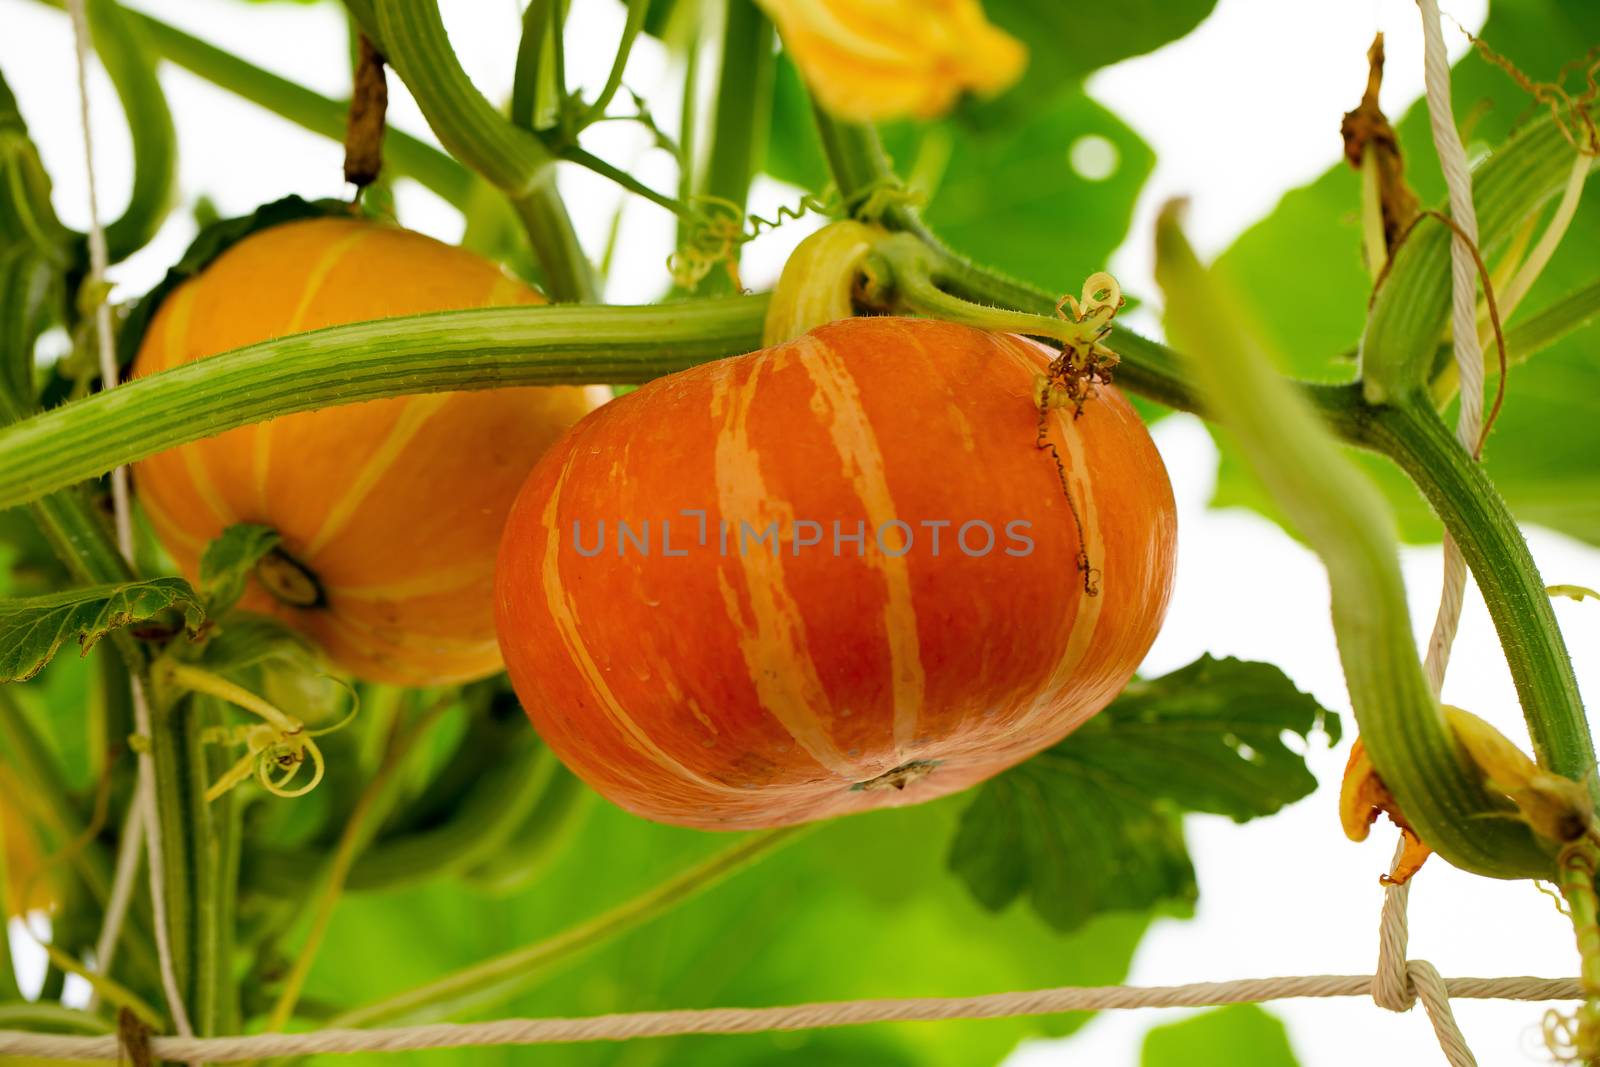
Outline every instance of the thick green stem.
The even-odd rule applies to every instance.
[[[754,835],[663,882],[638,897],[555,936],[454,973],[425,985],[330,1019],[328,1027],[353,1027],[442,1018],[458,1011],[481,1007],[510,997],[546,973],[549,968],[610,941],[650,921],[711,888],[759,858],[794,840],[807,829],[791,827]]]
[[[593,267],[579,243],[566,207],[557,189],[553,169],[542,182],[527,195],[511,202],[521,220],[533,251],[543,271],[545,292],[556,302],[593,304],[599,299],[596,276]]]
[[[1549,877],[1554,859],[1484,786],[1481,774],[1455,738],[1424,675],[1413,636],[1390,513],[1375,487],[1339,450],[1291,383],[1280,377],[1243,328],[1227,297],[1197,258],[1168,211],[1157,224],[1156,276],[1166,296],[1166,327],[1190,354],[1189,369],[1255,474],[1323,562],[1328,572],[1333,623],[1351,703],[1375,766],[1421,839],[1459,868],[1494,877]]]
[[[1572,664],[1541,577],[1517,523],[1479,465],[1471,461],[1426,399],[1418,397],[1406,404],[1363,410],[1363,416],[1349,425],[1362,442],[1392,458],[1417,484],[1462,550],[1493,619],[1516,686],[1541,767],[1590,784],[1591,793],[1600,803],[1600,782],[1596,782],[1594,748]]]
[[[759,348],[767,301],[765,296],[741,296],[641,307],[514,307],[438,313],[361,323],[279,338],[186,364],[68,404],[0,430],[0,453],[8,458],[0,473],[0,508],[19,504],[167,448],[287,413],[398,395],[534,385],[639,383],[704,362]]]
[[[405,81],[434,132],[449,151],[516,200],[530,195],[543,180],[554,158],[538,137],[508,120],[477,90],[454,55],[435,0],[385,0],[374,5],[379,33],[388,60]]]

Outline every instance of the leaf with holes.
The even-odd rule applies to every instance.
[[[208,613],[214,617],[220,616],[235,604],[243,594],[250,574],[259,560],[278,545],[281,539],[273,528],[257,524],[239,523],[228,527],[205,548],[200,561],[199,572],[200,587],[206,598]]]
[[[114,629],[150,623],[165,629],[185,628],[193,634],[206,617],[196,592],[182,578],[166,577],[126,584],[89,586],[47,595],[0,600],[0,682],[27,680],[41,671],[68,638],[76,638],[84,654],[101,638]]]
[[[1285,743],[1286,731],[1307,739],[1318,728],[1333,742],[1339,737],[1339,721],[1270,664],[1206,657],[1176,672],[1151,681],[1135,681],[1108,708],[1057,745],[984,785],[965,813],[948,864],[985,906],[998,911],[1025,895],[1042,917],[1059,929],[1070,931],[1101,912],[1145,909],[1165,902],[1192,903],[1197,895],[1194,874],[1184,843],[1180,818],[1183,812],[1219,813],[1240,821],[1271,814],[1317,787],[1302,757]]]

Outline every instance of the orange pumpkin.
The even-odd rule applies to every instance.
[[[783,825],[885,805],[921,801],[968,787],[1049,746],[1104,707],[1127,682],[1156,635],[1169,597],[1177,529],[1170,483],[1147,431],[1125,398],[1105,387],[1080,416],[1053,410],[1047,422],[1084,528],[1080,531],[1050,451],[1036,447],[1037,391],[1048,351],[1023,339],[936,321],[861,317],[825,325],[794,341],[662,378],[588,416],[538,463],[512,509],[499,554],[496,601],[500,640],[513,682],[537,729],[574,772],[621,806],[655,820],[703,828],[737,829]],[[1097,572],[1097,595],[1086,594],[1080,550]]]
[[[282,552],[259,569],[243,606],[276,614],[317,641],[336,664],[367,680],[414,685],[446,684],[489,674],[500,666],[492,618],[492,559],[505,515],[519,487],[543,450],[593,406],[592,391],[576,388],[518,388],[395,398],[295,414],[172,449],[142,461],[134,469],[139,498],[161,542],[191,578],[207,543],[233,522],[265,523],[283,535]],[[390,225],[331,218],[282,224],[241,241],[165,298],[142,342],[133,373],[145,374],[277,336],[346,323],[421,312],[543,302],[539,294],[472,253]]]

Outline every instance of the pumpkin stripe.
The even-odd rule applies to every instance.
[[[681,779],[717,792],[737,795],[743,791],[696,772],[659,747],[647,733],[625,713],[581,637],[573,597],[564,588],[559,575],[560,533],[557,514],[564,486],[576,454],[569,454],[542,513],[542,524],[547,534],[542,563],[542,585],[551,622],[572,665],[621,739],[629,747]]]
[[[883,453],[862,404],[861,391],[846,367],[827,345],[808,335],[794,347],[799,361],[826,405],[825,425],[842,462],[842,473],[864,507],[870,529],[877,530],[898,517],[887,483]],[[907,558],[882,552],[867,554],[867,565],[881,574],[885,584],[884,628],[890,655],[893,702],[893,734],[897,758],[902,758],[915,739],[923,705],[926,683]]]
[[[345,584],[328,588],[330,594],[336,593],[345,600],[372,601],[436,595],[481,582],[493,573],[493,562],[474,560],[463,564],[420,573],[404,580],[366,584]]]
[[[731,566],[738,569],[745,593],[742,604],[722,567],[717,573],[727,616],[738,636],[738,645],[760,705],[822,766],[845,780],[857,781],[856,764],[840,752],[822,717],[835,717],[807,642],[803,616],[785,582],[781,554],[758,550],[730,553]],[[731,365],[719,366],[711,376],[710,410],[718,427],[713,458],[720,514],[729,522],[747,521],[764,528],[771,519],[792,529],[794,515],[778,514],[789,507],[776,504],[764,481],[758,450],[751,441],[749,415],[764,373],[776,368],[769,349],[751,359],[749,378],[735,389]]]
[[[341,613],[336,620],[336,624],[353,635],[375,638],[399,648],[411,648],[423,651],[452,654],[480,654],[496,642],[492,639],[459,638],[435,634],[396,630],[392,627],[377,625],[352,613]]]
[[[169,538],[191,552],[197,557],[205,548],[206,542],[203,537],[195,534],[178,523],[168,511],[156,502],[157,493],[148,488],[141,487],[139,500],[152,525],[159,528],[164,542]]]
[[[345,255],[376,231],[368,227],[356,227],[351,232],[329,244],[305,273],[298,302],[283,330],[285,334],[302,332],[312,302],[321,290],[329,274]],[[252,464],[253,483],[256,490],[257,506],[262,514],[270,513],[268,486],[270,473],[274,425],[269,421],[258,424],[254,429]]]
[[[1085,596],[1080,590],[1076,596],[1076,609],[1062,653],[1032,710],[1020,718],[1011,733],[1026,731],[1040,715],[1047,715],[1065,687],[1071,682],[1093,647],[1102,608],[1111,592],[1106,589],[1105,544],[1100,525],[1093,482],[1089,469],[1082,435],[1066,410],[1058,408],[1049,415],[1055,431],[1054,439],[1060,450],[1074,504],[1082,522],[1082,529],[1077,531],[1091,564],[1102,568],[1100,596]],[[1039,372],[1038,364],[1027,353],[1008,337],[1001,339],[1001,346],[1007,355],[1035,377]],[[1081,581],[1081,575],[1074,574],[1073,581]]]
[[[361,467],[344,492],[336,501],[304,548],[302,559],[309,565],[313,565],[319,552],[342,531],[377,484],[393,466],[405,448],[423,428],[431,417],[453,399],[453,394],[438,393],[408,398],[400,414],[379,446]]]

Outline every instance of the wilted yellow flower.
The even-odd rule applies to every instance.
[[[848,120],[867,121],[907,117],[931,118],[948,110],[963,91],[993,95],[1015,83],[1027,62],[1025,46],[987,21],[978,0],[756,0],[778,27],[785,45],[814,95],[828,112]]]

